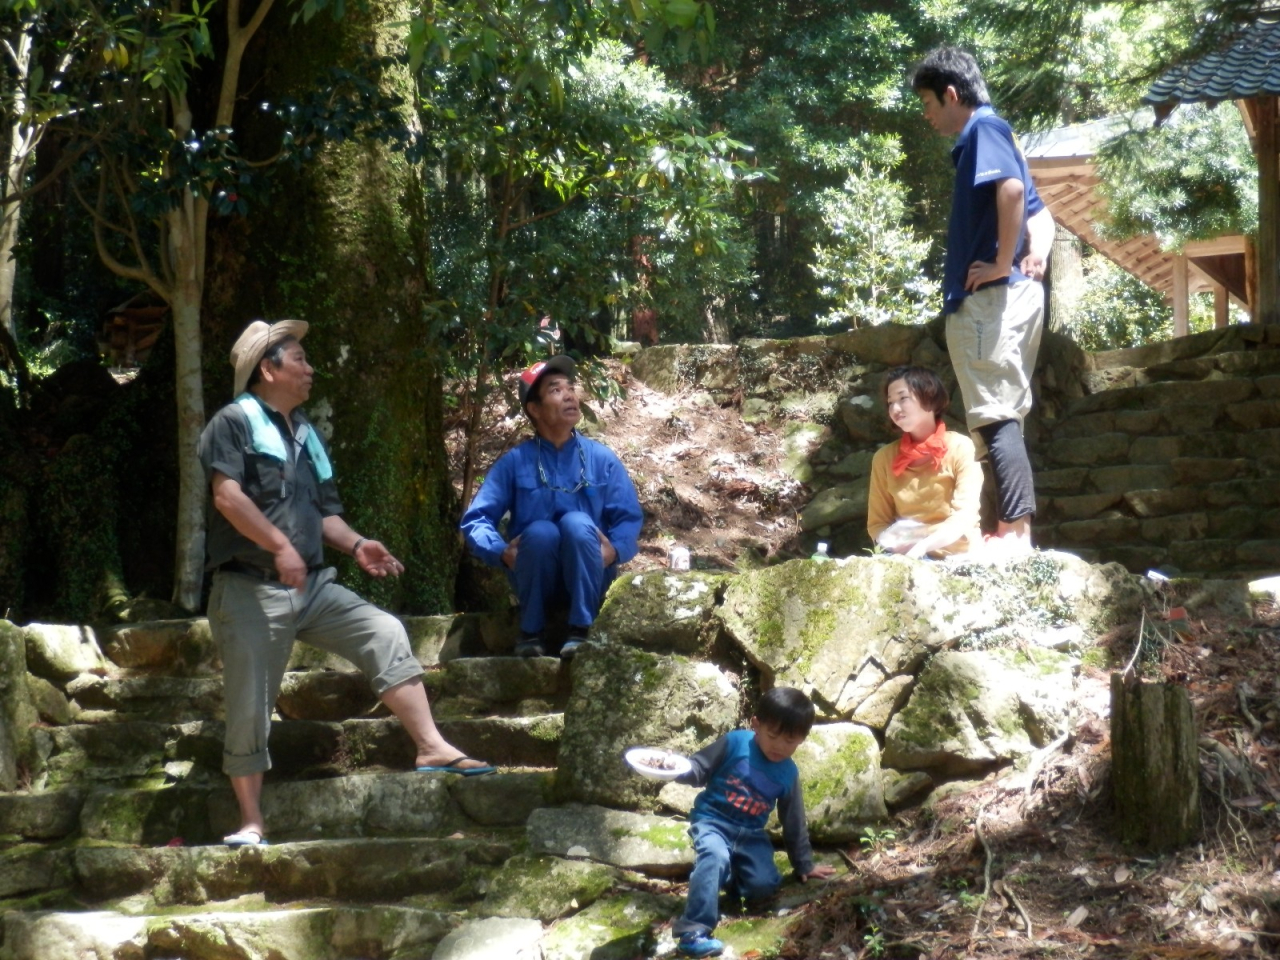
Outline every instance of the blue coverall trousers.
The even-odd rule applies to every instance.
[[[520,607],[521,630],[528,634],[540,634],[545,627],[548,606],[568,598],[569,626],[585,628],[593,623],[608,587],[616,575],[616,564],[605,570],[596,524],[586,512],[574,511],[563,514],[557,521],[545,520],[532,522],[520,535],[515,569],[507,574],[517,595]]]

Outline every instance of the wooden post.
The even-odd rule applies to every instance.
[[[1221,329],[1227,327],[1230,321],[1230,306],[1228,292],[1225,286],[1215,283],[1213,287],[1215,318],[1215,329]]]
[[[1126,682],[1118,672],[1111,675],[1111,716],[1112,782],[1120,839],[1154,852],[1168,851],[1195,841],[1200,833],[1199,771],[1196,730],[1190,701],[1183,687],[1165,683]]]
[[[1267,324],[1280,323],[1280,219],[1280,143],[1277,139],[1276,96],[1262,96],[1254,99],[1253,117],[1255,125],[1258,172],[1258,239],[1256,252],[1258,273],[1258,300],[1254,315],[1256,322]]]
[[[1173,258],[1173,336],[1178,337],[1189,335],[1189,291],[1188,258],[1180,253]]]

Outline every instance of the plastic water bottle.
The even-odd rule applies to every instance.
[[[815,561],[823,562],[830,559],[828,552],[828,542],[818,542],[816,546],[816,550],[811,559]]]

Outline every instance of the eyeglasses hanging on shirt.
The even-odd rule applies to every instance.
[[[570,494],[574,494],[591,486],[590,482],[587,478],[587,461],[583,444],[579,441],[577,445],[581,471],[578,483],[571,488],[551,484],[544,467],[541,455],[542,439],[536,439],[537,447],[537,464],[538,476],[541,483],[552,491]]]

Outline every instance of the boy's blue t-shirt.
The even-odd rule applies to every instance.
[[[995,262],[998,242],[998,215],[995,194],[997,182],[1009,178],[1018,179],[1024,184],[1025,198],[1022,222],[1010,276],[986,285],[991,286],[1018,282],[1027,279],[1018,267],[1027,252],[1026,221],[1045,207],[1033,182],[1024,156],[1007,122],[997,116],[990,105],[983,105],[974,112],[960,134],[952,150],[956,173],[949,224],[944,277],[944,313],[954,313],[966,296],[965,283],[969,267],[974,261]]]
[[[691,817],[692,821],[713,817],[744,826],[763,830],[774,807],[794,790],[798,781],[798,768],[790,758],[779,762],[770,761],[761,751],[752,732],[747,730],[736,730],[726,734],[725,753],[722,761],[712,773],[706,787],[696,798]]]
[[[705,787],[696,798],[690,818],[692,822],[717,820],[763,833],[770,814],[776,804],[790,863],[800,875],[808,875],[814,868],[797,765],[789,758],[779,762],[770,761],[760,749],[751,730],[733,730],[691,756],[692,771],[678,778],[678,782]]]

